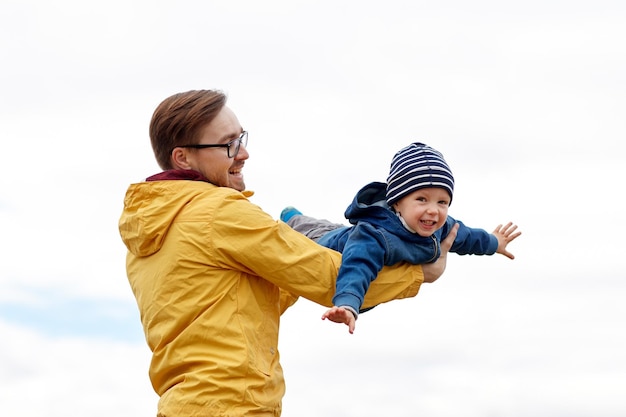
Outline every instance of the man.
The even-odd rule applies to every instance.
[[[330,307],[341,258],[340,254],[319,245],[269,215],[248,200],[252,192],[246,191],[242,170],[249,155],[246,148],[248,135],[231,109],[226,106],[226,96],[220,91],[204,90],[179,93],[166,99],[155,110],[150,126],[150,138],[157,162],[164,171],[128,188],[119,225],[121,236],[128,249],[127,275],[138,304],[147,342],[153,354],[149,372],[152,385],[159,396],[158,415],[163,417],[186,416],[280,416],[285,386],[277,348],[280,316],[300,296]],[[364,308],[395,299],[415,296],[422,282],[432,282],[442,275],[449,241],[444,248],[442,261],[422,267],[403,265],[383,269],[368,291],[364,303]]]

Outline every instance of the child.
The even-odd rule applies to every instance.
[[[352,226],[340,225],[303,216],[297,209],[288,206],[281,214],[281,219],[297,230],[324,246],[342,252],[342,262],[336,282],[336,293],[332,300],[334,307],[325,312],[321,318],[348,325],[349,332],[353,333],[363,299],[370,285],[384,265],[391,265],[401,262],[420,264],[434,262],[440,255],[440,243],[458,222],[459,228],[455,241],[450,251],[458,254],[491,255],[497,252],[514,260],[513,255],[506,250],[507,245],[521,234],[513,224],[499,225],[491,234],[482,229],[471,228],[447,215],[454,188],[454,179],[450,169],[440,152],[424,144],[416,142],[398,151],[392,161],[387,183],[374,182],[367,185],[358,192],[345,214]]]

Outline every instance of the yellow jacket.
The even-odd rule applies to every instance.
[[[341,255],[314,243],[282,222],[275,220],[247,199],[253,192],[242,192],[201,181],[167,180],[132,184],[127,191],[119,224],[121,236],[128,249],[127,275],[137,301],[147,342],[153,354],[149,372],[153,387],[160,397],[158,411],[161,416],[280,416],[285,385],[277,347],[280,314],[300,296],[330,307]],[[373,283],[365,299],[364,307],[416,295],[423,280],[421,268],[403,265],[385,269]]]

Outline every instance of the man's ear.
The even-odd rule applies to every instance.
[[[172,166],[176,169],[191,169],[189,162],[187,158],[187,151],[183,148],[178,147],[174,149],[170,157]]]

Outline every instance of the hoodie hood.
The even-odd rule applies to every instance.
[[[356,224],[359,220],[365,218],[368,222],[377,223],[377,220],[384,222],[388,220],[390,211],[392,211],[388,205],[386,199],[386,184],[379,182],[372,182],[364,187],[357,193],[352,202],[345,212],[345,216],[352,224]]]

